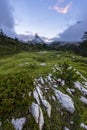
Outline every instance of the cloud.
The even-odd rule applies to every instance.
[[[61,7],[60,4],[60,3],[64,3],[66,1],[64,0],[59,0],[58,3],[57,3],[53,6],[49,6],[49,9],[52,10],[57,11],[55,12],[64,14],[68,13],[71,7],[72,3],[73,2],[68,3],[65,7]]]
[[[35,34],[31,33],[32,34],[28,33],[30,34],[18,34],[18,39],[21,41],[28,42],[26,41],[31,41],[35,39]],[[49,38],[41,36],[39,36],[43,41],[47,43],[50,42],[49,39]]]
[[[5,33],[9,36],[13,37],[17,36],[17,35],[14,30],[15,22],[13,15],[13,9],[11,5],[10,4],[10,0],[0,0],[0,27],[4,32]]]
[[[79,21],[75,24],[71,26],[61,34],[60,35],[60,40],[63,41],[81,41],[81,39],[85,31],[87,31],[87,20],[83,20],[85,21]]]
[[[19,34],[18,37],[19,40],[26,41],[26,43],[29,39],[31,41],[34,37],[34,35],[32,34]]]
[[[86,11],[87,5],[86,7],[87,3],[87,0],[84,0],[84,4],[77,2],[73,1],[73,5],[74,9],[73,7],[72,11],[71,15],[72,14],[69,18],[71,22],[71,24],[72,24],[74,25],[70,25],[66,26],[69,27],[65,30],[64,31],[64,32],[57,36],[60,36],[60,39],[58,40],[65,41],[79,41],[83,40],[81,39],[85,31],[87,31],[87,9]],[[68,25],[68,20],[67,23]]]
[[[6,35],[13,38],[18,37],[18,33],[17,35],[16,33],[13,29],[3,26],[1,26],[1,28]]]
[[[12,12],[13,12],[12,9],[12,7],[10,5],[10,0],[0,0],[0,26],[2,26],[2,25],[6,27],[11,28],[11,29],[14,28],[14,20]]]

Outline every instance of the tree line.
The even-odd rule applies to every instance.
[[[55,44],[51,45],[53,44],[49,45],[48,45],[44,43],[44,45],[38,44],[39,45],[36,44],[31,46],[33,47],[34,45],[34,48],[38,48],[42,50],[44,49],[49,50],[56,50],[61,51],[59,50],[64,51],[72,51],[77,54],[84,56],[87,56],[87,32],[84,32],[83,36],[82,37],[82,43],[81,41],[78,45],[76,44],[67,44],[63,45],[59,44],[59,42]],[[4,30],[0,29],[0,38],[4,39],[6,37],[6,38],[10,38],[11,39],[10,37],[6,36],[7,35],[2,31]],[[14,37],[16,38],[12,40],[15,40],[17,42],[19,42],[18,38]]]

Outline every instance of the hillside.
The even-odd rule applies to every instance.
[[[15,39],[2,35],[4,36],[0,35],[0,57],[7,55],[9,56],[10,55],[16,54],[23,51],[38,51],[44,49],[43,46],[44,45],[38,44],[35,45],[28,42],[29,43],[25,42],[26,43],[19,41],[16,37]]]
[[[36,46],[31,48],[33,49],[29,52],[30,46],[19,42],[12,39],[5,39],[0,42],[0,129],[3,130],[59,130],[82,130],[87,129],[87,73],[87,58],[85,57],[75,55],[74,53],[58,51],[46,51],[38,49],[35,50]]]

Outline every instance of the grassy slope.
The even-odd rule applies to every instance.
[[[54,51],[47,51],[46,53],[42,52],[28,52],[22,51],[24,52],[17,50],[18,54],[13,48],[13,51],[11,46],[11,52],[2,49],[0,51],[1,55],[0,56],[0,119],[2,122],[2,130],[14,130],[13,125],[12,127],[11,122],[12,117],[16,118],[25,116],[27,117],[27,121],[25,126],[24,129],[31,130],[37,130],[38,126],[37,125],[32,117],[29,112],[29,107],[33,100],[34,100],[33,97],[28,97],[28,93],[34,89],[33,83],[34,79],[40,76],[41,76],[45,77],[47,74],[52,72],[52,67],[56,64],[62,63],[66,61],[72,66],[78,70],[87,78],[87,58],[84,58],[70,53],[66,53]],[[82,103],[78,101],[79,96],[80,98],[81,93],[77,91],[77,94],[73,97],[72,97],[75,102],[75,106],[77,110],[72,117],[65,110],[64,118],[60,115],[58,110],[57,107],[61,107],[59,106],[61,105],[56,102],[51,101],[52,107],[52,117],[50,121],[46,115],[44,130],[50,130],[50,129],[54,130],[58,129],[61,130],[62,126],[66,126],[71,127],[72,130],[83,130],[79,128],[78,127],[79,123],[82,122],[86,123],[87,119],[86,114],[87,116],[87,110],[86,112],[87,107],[82,104]],[[68,120],[72,120],[76,123],[75,124],[72,128],[68,122]],[[42,63],[46,63],[46,67],[39,65]],[[60,88],[61,90],[62,91],[66,93],[65,87],[64,89]],[[23,94],[25,94],[25,95],[23,99]],[[77,103],[78,105],[80,107],[77,107]],[[57,106],[56,109],[54,106]],[[9,55],[6,54],[10,53],[9,54]]]

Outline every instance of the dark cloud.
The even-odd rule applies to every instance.
[[[2,29],[4,33],[7,33],[5,34],[11,37],[16,37],[17,35],[14,30],[15,23],[14,20],[13,13],[13,9],[10,3],[10,0],[0,0],[0,29]]]
[[[71,26],[66,30],[65,29],[64,33],[60,34],[60,40],[65,41],[80,41],[85,31],[87,31],[87,20],[83,20],[85,21],[80,21],[75,24]]]
[[[18,37],[18,33],[17,35],[16,33],[13,29],[3,26],[1,26],[1,28],[6,35],[13,38]]]
[[[13,29],[14,28],[14,24],[13,11],[11,6],[10,5],[10,0],[0,0],[0,26],[5,26],[5,27]]]

